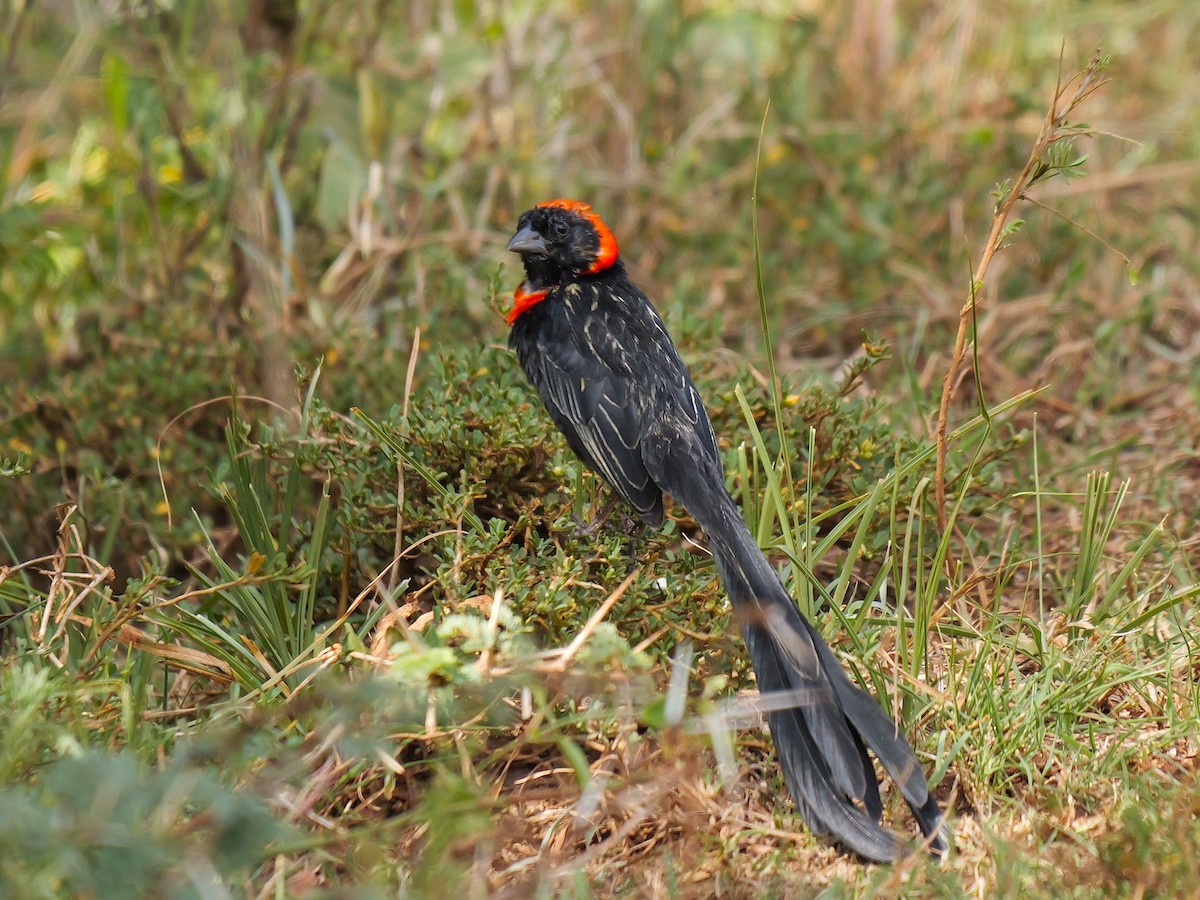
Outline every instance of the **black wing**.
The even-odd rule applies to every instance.
[[[649,476],[644,459],[647,433],[668,430],[682,437],[685,445],[721,473],[721,459],[715,435],[701,399],[658,314],[643,293],[623,276],[597,283],[572,284],[554,289],[551,296],[517,320],[509,339],[554,421],[575,453],[614,488],[648,524],[657,525],[663,517],[662,485]]]
[[[651,526],[661,522],[663,511],[662,493],[647,472],[640,455],[640,425],[630,393],[637,387],[614,372],[599,359],[581,352],[572,342],[536,340],[522,341],[516,344],[522,363],[554,422],[563,433],[572,449],[587,465],[603,477],[635,510]]]
[[[627,336],[618,337],[618,343],[628,342],[637,346],[654,345],[651,353],[643,354],[646,360],[653,360],[662,368],[658,371],[631,370],[647,383],[659,387],[658,410],[668,416],[676,411],[699,439],[699,451],[721,469],[721,457],[714,431],[699,393],[676,349],[661,318],[644,293],[631,282],[624,280],[614,290],[615,305],[620,307],[619,315],[608,315],[604,327],[614,333]]]

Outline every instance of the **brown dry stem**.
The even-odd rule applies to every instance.
[[[945,474],[948,443],[948,422],[950,402],[958,382],[966,350],[968,329],[974,318],[980,290],[993,257],[1002,246],[1012,212],[1018,201],[1028,199],[1027,193],[1034,183],[1055,171],[1045,158],[1054,143],[1090,132],[1070,124],[1069,117],[1082,102],[1107,82],[1102,73],[1108,60],[1098,49],[1087,67],[1064,83],[1060,78],[1050,107],[1023,169],[997,200],[988,237],[968,291],[968,297],[961,310],[953,351],[944,379],[936,429],[937,449],[935,487],[939,527],[944,531],[947,527]]]

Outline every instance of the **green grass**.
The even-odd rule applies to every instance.
[[[617,896],[1187,896],[1198,892],[1195,765],[1200,695],[1196,341],[1200,271],[1194,217],[1200,137],[1194,114],[1200,14],[1185,5],[1058,0],[1048,4],[755,4],[523,4],[181,3],[98,9],[9,3],[0,14],[0,848],[2,896]],[[642,536],[616,516],[594,535],[580,531],[609,495],[565,448],[507,350],[499,308],[520,276],[502,246],[523,208],[562,195],[588,198],[605,217],[695,373],[725,451],[729,486],[795,597],[860,681],[899,717],[951,813],[956,847],[947,862],[864,867],[810,836],[794,813],[746,696],[755,684],[710,562],[683,514]],[[979,284],[996,200],[1017,182],[1056,88],[1100,48],[1111,54],[1107,84],[1072,113],[1073,138],[1041,156],[1051,171],[1016,206]],[[941,388],[966,300],[964,359],[948,411],[944,507],[938,502],[937,428]]]

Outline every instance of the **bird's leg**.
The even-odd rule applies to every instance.
[[[645,522],[627,513],[623,514],[623,533],[629,536],[630,544],[627,557],[632,567],[640,564],[651,556],[657,556],[657,552],[648,555],[645,551],[650,541],[651,530]]]
[[[577,528],[577,534],[581,536],[593,537],[599,533],[607,523],[616,508],[622,501],[620,496],[612,491],[599,511],[592,519],[591,523],[586,523],[578,516],[574,516]],[[630,517],[626,511],[623,517],[623,525],[628,533]]]

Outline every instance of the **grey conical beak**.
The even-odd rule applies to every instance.
[[[510,240],[507,246],[507,250],[523,255],[546,255],[549,248],[544,238],[530,226],[526,225],[518,230]]]

